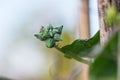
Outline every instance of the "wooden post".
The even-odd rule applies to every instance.
[[[80,39],[88,39],[90,37],[90,33],[89,22],[89,0],[81,0],[80,11],[80,18],[79,22],[80,20],[79,25],[79,31]],[[82,74],[81,72],[80,79],[78,80],[88,80],[88,67],[89,69],[88,65],[84,64],[81,65],[83,69],[82,70]]]
[[[81,0],[80,14],[80,18],[79,27],[79,31],[80,37],[81,39],[85,39],[90,37],[90,33],[89,22],[89,0]]]

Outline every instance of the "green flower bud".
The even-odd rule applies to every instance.
[[[54,37],[54,33],[51,31],[49,31],[49,34],[51,38]]]
[[[55,41],[61,41],[62,39],[61,40],[61,35],[59,34],[55,34],[54,37]]]
[[[35,37],[41,40],[41,41],[45,41],[45,45],[49,48],[50,48],[54,47],[56,42],[59,41],[63,40],[61,39],[61,35],[63,26],[57,27],[55,28],[54,29],[52,25],[49,25],[46,30],[44,27],[41,28],[39,33],[34,35],[36,36]]]
[[[59,26],[61,27],[57,27],[53,29],[53,33],[56,33],[61,34],[62,32],[63,26]]]
[[[50,23],[49,26],[47,28],[48,31],[52,31],[53,29],[53,27]]]
[[[44,41],[43,37],[42,39],[42,34],[40,32],[39,34],[35,34],[34,36],[42,41]]]
[[[42,34],[42,39],[45,40],[49,38],[50,36],[48,32],[46,31],[45,30]]]
[[[50,38],[46,40],[45,43],[46,47],[51,48],[55,46],[55,40],[51,38]]]
[[[46,39],[50,38],[50,36],[48,32],[48,30],[47,32],[44,28],[44,30],[37,34],[35,34],[35,37],[41,40],[41,41],[45,41]]]

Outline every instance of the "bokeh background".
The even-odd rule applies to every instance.
[[[49,49],[45,47],[44,42],[39,41],[39,40],[34,37],[34,34],[39,32],[40,28],[41,25],[46,26],[50,24],[54,25],[52,26],[57,26],[64,25],[63,32],[63,42],[61,42],[61,46],[71,43],[76,37],[76,30],[78,26],[79,21],[78,17],[80,8],[79,8],[81,1],[82,0],[0,0],[0,76],[3,77],[7,77],[16,80],[77,80],[80,75],[80,73],[82,69],[80,66],[81,63],[78,62],[73,60],[69,60],[65,58],[62,54],[54,49]],[[97,0],[89,0],[90,4],[89,6],[90,18],[91,36],[93,36],[97,31],[99,27],[98,24],[98,17],[97,4]]]

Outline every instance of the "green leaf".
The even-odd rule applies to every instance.
[[[91,80],[116,80],[117,74],[117,55],[118,47],[117,49],[118,45],[118,34],[120,35],[119,33],[114,34],[116,35],[112,35],[114,36],[107,42],[102,50],[99,54],[95,59],[95,61],[91,64],[90,69],[90,76]]]
[[[84,62],[82,61],[85,60],[81,58],[84,57],[90,57],[91,54],[90,53],[96,44],[97,45],[99,42],[100,35],[99,37],[100,33],[99,35],[99,31],[95,34],[96,35],[92,37],[92,38],[84,40],[79,39],[75,40],[72,44],[64,46],[61,48],[57,48],[58,50],[64,53],[65,57],[69,58],[73,58],[77,60],[78,61]]]

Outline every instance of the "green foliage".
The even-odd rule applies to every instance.
[[[105,13],[105,21],[108,26],[115,25],[120,25],[120,13],[119,13],[114,5],[109,5]]]
[[[64,53],[65,57],[70,58],[72,58],[82,62],[87,63],[89,64],[90,63],[86,61],[81,57],[92,57],[90,55],[92,54],[90,54],[95,45],[97,45],[98,44],[100,39],[98,38],[100,38],[99,34],[100,36],[99,31],[94,35],[96,36],[91,37],[93,38],[83,40],[79,39],[75,40],[73,43],[62,47],[62,48],[57,47],[55,48]]]
[[[117,74],[117,58],[118,48],[119,50],[118,46],[119,40],[118,40],[119,38],[118,37],[120,34],[119,32],[115,32],[117,33],[113,35],[104,46],[100,51],[96,52],[97,53],[93,55],[95,56],[91,56],[92,53],[91,53],[94,49],[97,44],[99,45],[100,39],[100,32],[98,31],[92,38],[84,40],[80,39],[78,39],[72,42],[71,44],[63,46],[64,47],[58,47],[56,44],[56,42],[61,40],[62,27],[60,27],[54,28],[50,26],[46,29],[49,31],[45,32],[44,31],[45,29],[43,28],[41,32],[39,34],[35,35],[37,38],[43,41],[45,41],[47,47],[49,48],[54,47],[61,52],[64,53],[65,57],[72,59],[70,58],[72,58],[80,62],[87,63],[85,64],[90,64],[90,70],[89,75],[90,73],[90,79],[93,80],[116,80]],[[85,59],[82,58],[87,57],[94,59],[94,61],[93,62],[85,60]]]
[[[114,22],[115,24],[117,13],[116,7],[112,5],[111,6],[109,5],[106,11],[105,18],[106,23],[110,26],[113,25]]]
[[[116,18],[115,24],[118,25],[120,25],[120,14],[119,12]]]
[[[61,48],[61,50],[64,54],[65,52],[65,56],[70,56],[69,53],[70,51],[73,55],[74,54],[81,57],[89,57],[90,54],[89,54],[92,50],[95,45],[99,43],[99,31],[94,35],[96,36],[91,37],[93,38],[82,40],[83,39],[78,39],[76,40],[71,44],[65,46]]]
[[[120,35],[118,31],[114,36],[113,34],[113,36],[106,44],[99,54],[95,59],[95,60],[90,66],[90,76],[91,80],[116,80],[117,76],[117,59],[118,47],[117,49],[118,45],[118,35]]]
[[[46,47],[51,48],[55,46],[56,42],[63,40],[61,39],[61,35],[63,26],[58,27],[54,28],[53,27],[52,25],[49,25],[46,30],[44,27],[41,27],[40,32],[38,34],[34,34],[36,35],[34,36],[42,41],[45,41]]]
[[[57,46],[56,47],[56,42],[59,41],[61,41],[61,37],[62,29],[63,26],[58,27],[54,28],[52,27],[54,26],[50,25],[47,27],[47,31],[44,27],[42,27],[40,32],[39,34],[35,34],[35,38],[36,37],[42,41],[45,41],[46,47],[50,48],[55,47],[60,51],[64,53],[65,57],[70,58],[72,58],[85,63],[89,64],[90,62],[87,61],[82,58],[83,57],[92,57],[89,55],[91,55],[90,53],[94,47],[95,45],[99,43],[99,37],[100,39],[99,34],[100,36],[99,31],[95,34],[95,36],[89,39],[82,40],[80,39],[75,40],[72,44],[66,45],[61,48]]]

